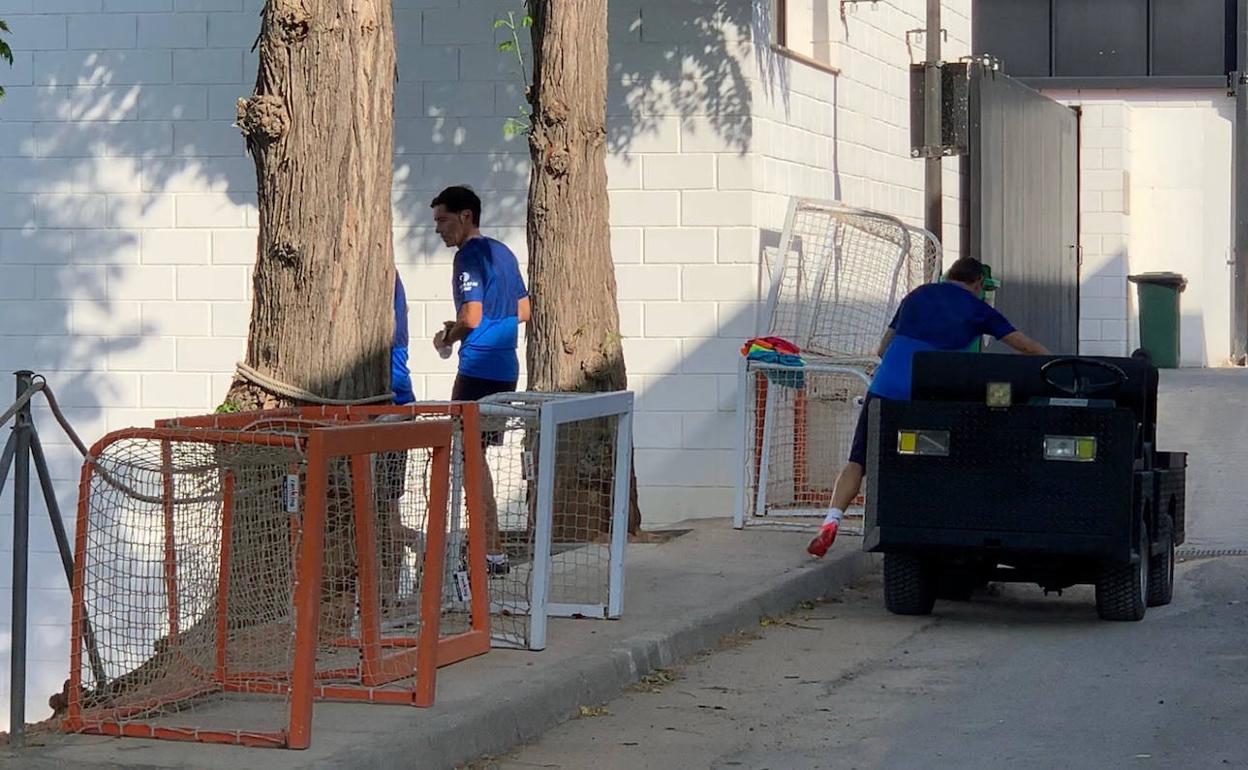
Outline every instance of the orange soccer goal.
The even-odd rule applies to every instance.
[[[392,422],[296,419],[283,423],[266,414],[267,424],[229,425],[244,415],[230,415],[218,425],[133,429],[109,434],[94,446],[81,474],[74,582],[69,710],[62,728],[73,732],[295,748],[309,746],[314,700],[335,699],[428,706],[433,703],[438,666],[489,650],[485,597],[463,597],[469,624],[448,634],[442,625],[453,424],[448,417]],[[464,469],[469,490],[480,467],[470,452]],[[483,544],[466,553],[467,562],[484,561]]]

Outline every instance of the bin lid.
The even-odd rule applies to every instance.
[[[1127,276],[1128,280],[1134,283],[1140,283],[1158,285],[1174,288],[1181,292],[1186,288],[1187,280],[1183,275],[1171,272],[1150,272]]]

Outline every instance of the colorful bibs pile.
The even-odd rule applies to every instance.
[[[761,337],[748,340],[741,349],[741,354],[751,361],[773,364],[800,370],[805,363],[800,354],[800,348],[789,341],[778,337]],[[803,387],[804,379],[801,371],[789,372],[769,369],[765,372],[769,380],[777,384],[790,387]]]

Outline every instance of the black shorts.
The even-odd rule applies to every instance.
[[[451,397],[452,401],[477,401],[487,396],[499,393],[514,392],[518,381],[503,381],[481,378],[458,373],[454,382]]]
[[[867,441],[868,437],[869,406],[872,400],[881,398],[873,393],[868,393],[865,398],[858,418],[852,443],[849,458],[850,462],[856,463],[865,468],[866,462]]]
[[[466,375],[458,373],[454,382],[451,397],[451,401],[478,401],[484,397],[500,393],[514,392],[518,383],[514,381],[505,381],[493,380]],[[494,431],[482,432],[483,446],[487,445],[498,446],[502,444],[502,436],[500,432]]]

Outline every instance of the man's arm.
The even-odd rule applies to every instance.
[[[1028,337],[1020,331],[1014,331],[1002,337],[1001,341],[1017,351],[1029,355],[1051,355],[1050,351],[1044,346],[1038,342]]]
[[[463,340],[475,329],[480,325],[483,315],[483,303],[475,301],[463,302],[458,318],[450,327],[444,338],[444,344],[449,345]]]
[[[529,297],[526,296],[519,299],[517,307],[517,318],[520,323],[525,323],[529,321],[531,317],[531,305]]]
[[[980,307],[982,312],[980,326],[983,334],[988,334],[1003,342],[1018,352],[1029,355],[1050,355],[1050,351],[1044,346],[1016,329],[999,311],[985,303],[980,302]]]

